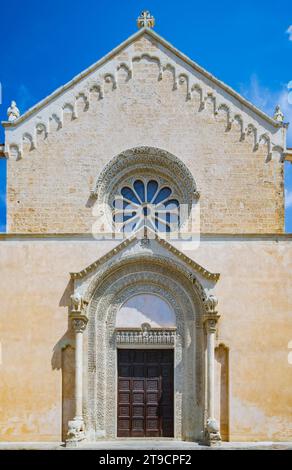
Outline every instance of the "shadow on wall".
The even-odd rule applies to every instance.
[[[220,428],[221,436],[223,441],[229,441],[229,350],[224,344],[220,344],[215,350],[216,368],[216,406],[215,410],[216,418],[220,424]]]
[[[69,318],[70,298],[73,292],[73,281],[70,279],[59,303],[59,306],[68,308],[68,313],[67,317],[68,319],[67,330],[63,336],[58,341],[54,347],[51,362],[52,370],[60,370],[61,368],[62,374],[62,440],[65,441],[68,429],[68,421],[74,419],[75,409],[74,393],[75,387],[75,346],[74,333],[70,324]]]

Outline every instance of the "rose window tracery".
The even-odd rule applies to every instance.
[[[119,231],[130,232],[138,230],[142,227],[146,226],[158,232],[169,232],[178,229],[179,223],[179,210],[180,204],[177,196],[171,186],[156,179],[137,178],[130,182],[122,185],[118,191],[113,201],[113,220],[116,227]]]

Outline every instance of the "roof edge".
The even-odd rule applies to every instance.
[[[186,263],[203,277],[208,280],[217,282],[220,277],[220,273],[212,273],[180,251],[171,244],[165,239],[160,237],[150,229],[146,229],[154,235],[153,239],[154,239],[160,244],[165,247],[170,251],[176,256],[182,259],[182,261]],[[127,247],[132,243],[140,239],[138,236],[139,233],[143,234],[143,229],[142,229],[125,240],[101,257],[80,271],[78,272],[71,272],[69,276],[73,279],[78,279],[82,278],[91,272],[96,268],[120,252]]]
[[[40,101],[30,108],[23,114],[18,118],[12,122],[6,121],[1,122],[4,128],[17,127],[21,123],[28,117],[33,114],[47,104],[52,100],[59,96],[62,92],[66,91],[72,87],[82,79],[86,77],[93,72],[121,50],[128,45],[135,39],[142,35],[145,31],[149,32],[149,28],[145,27],[139,30],[135,33],[129,37],[118,46],[113,49],[108,53],[96,62],[77,75],[73,77],[70,81],[56,89],[56,90]]]
[[[60,87],[29,109],[17,119],[14,122],[2,121],[3,128],[15,128],[30,116],[36,112],[58,96],[63,92],[71,88],[82,79],[89,75],[119,52],[130,44],[131,42],[144,34],[147,34],[159,42],[167,49],[198,72],[239,101],[243,105],[256,114],[275,128],[288,127],[288,123],[282,123],[275,120],[263,111],[257,107],[229,86],[192,60],[186,55],[176,48],[157,33],[148,27],[145,27],[140,29],[96,62],[80,73],[64,85]]]

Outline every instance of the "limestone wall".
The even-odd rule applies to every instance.
[[[2,441],[48,441],[61,440],[62,430],[64,435],[67,420],[72,412],[73,390],[73,369],[71,377],[62,378],[62,362],[72,363],[72,338],[67,334],[67,309],[70,286],[69,272],[81,270],[111,248],[115,242],[73,241],[60,238],[56,240],[26,239],[20,237],[0,241],[1,335],[2,361],[0,366],[2,383],[0,400],[1,404],[0,435]],[[189,254],[196,261],[213,272],[221,272],[221,277],[216,288],[221,316],[218,343],[229,348],[229,431],[231,440],[292,440],[291,409],[292,366],[288,362],[288,342],[292,340],[291,317],[292,306],[291,287],[292,258],[291,239],[283,237],[279,241],[263,239],[214,237],[205,239],[197,250]],[[64,354],[60,352],[68,344]]]
[[[201,195],[201,227],[203,232],[236,233],[277,233],[283,231],[284,223],[283,184],[283,165],[278,158],[267,158],[267,147],[262,140],[257,151],[253,133],[242,138],[242,126],[235,120],[229,129],[225,109],[215,113],[212,99],[205,102],[205,109],[201,108],[200,94],[194,90],[189,98],[187,80],[181,77],[175,90],[173,72],[171,68],[164,70],[162,80],[159,74],[159,65],[149,57],[133,61],[132,77],[123,66],[116,73],[116,87],[110,79],[105,81],[103,88],[103,98],[97,89],[93,89],[86,104],[83,99],[77,100],[75,116],[70,107],[64,107],[63,128],[52,117],[48,136],[42,127],[37,132],[37,148],[32,150],[31,142],[26,139],[23,145],[23,158],[15,160],[12,155],[8,163],[8,196],[7,215],[9,232],[53,233],[90,232],[93,221],[90,193],[100,173],[108,162],[122,151],[139,146],[151,146],[167,150],[183,161],[191,171]],[[131,53],[154,55],[161,51],[155,41],[145,37],[137,40],[131,47]],[[126,49],[115,58],[116,63],[129,61],[130,49]],[[74,95],[74,87],[69,94],[70,101]],[[166,61],[168,52],[164,50]]]

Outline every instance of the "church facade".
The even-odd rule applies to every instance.
[[[1,441],[66,441],[68,446],[78,446],[81,442],[125,438],[170,438],[216,444],[222,441],[292,441],[292,365],[289,359],[289,346],[292,352],[291,236],[284,233],[284,163],[286,156],[286,125],[279,107],[271,118],[175,48],[153,30],[154,20],[147,12],[139,18],[137,32],[106,56],[22,115],[14,102],[8,111],[2,157],[7,159],[7,233],[0,236],[2,348]]]

